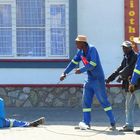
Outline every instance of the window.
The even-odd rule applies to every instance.
[[[17,37],[17,56],[20,57],[41,57],[46,56],[45,43],[45,1],[43,0],[18,0],[16,1],[17,11],[17,15],[16,13],[17,21],[16,19],[17,25],[16,29]]]
[[[60,2],[52,0],[48,0],[46,7],[48,6],[47,11],[48,14],[47,15],[46,25],[50,32],[46,35],[48,40],[46,41],[49,42],[50,46],[49,53],[48,51],[49,57],[61,58],[69,58],[69,43],[68,39],[69,33],[69,28],[68,11],[69,7],[68,6],[68,2],[64,2],[61,0]]]
[[[65,8],[66,10],[65,5],[61,5],[53,4],[50,7],[50,29],[51,33],[50,31],[51,36],[50,41],[51,46],[50,55],[65,55],[66,53],[66,47],[65,49],[66,44],[66,40],[65,25],[66,25],[65,21],[66,17],[65,12],[66,14],[65,10]]]
[[[11,5],[9,4],[0,4],[0,56],[7,56],[12,55],[12,22],[11,18],[12,20],[11,15]]]
[[[2,0],[0,3],[0,59],[28,59],[69,59],[69,40],[68,36],[69,32],[68,27],[69,29],[69,9],[68,5],[69,1],[67,0],[17,0],[9,2],[8,0]]]

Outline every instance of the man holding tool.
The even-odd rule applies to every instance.
[[[83,62],[84,66],[76,69],[75,74],[80,74],[86,72],[87,72],[88,78],[86,82],[84,83],[83,92],[82,102],[83,112],[83,121],[79,123],[79,128],[82,129],[90,129],[91,115],[91,107],[94,95],[96,95],[97,98],[100,103],[104,109],[110,121],[110,126],[111,124],[110,130],[115,130],[116,128],[115,124],[115,120],[114,116],[112,112],[112,108],[108,100],[106,92],[105,85],[104,73],[101,65],[99,56],[97,51],[95,47],[87,43],[87,37],[84,35],[78,35],[76,39],[75,38],[77,48],[78,50],[77,54],[75,56],[69,64],[65,70],[62,74],[60,78],[61,81],[65,79],[68,73],[72,71],[78,64],[81,60]]]

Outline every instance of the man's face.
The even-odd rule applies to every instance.
[[[128,54],[132,49],[131,47],[126,47],[124,46],[122,47],[123,49],[124,54]]]
[[[85,44],[85,43],[80,41],[76,41],[76,45],[78,49],[82,50],[84,48]]]

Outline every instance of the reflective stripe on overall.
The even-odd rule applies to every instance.
[[[112,108],[108,100],[105,89],[104,86],[105,88],[104,82],[100,82],[103,80],[95,80],[97,81],[86,82],[84,86],[83,93],[83,97],[82,101],[83,105],[83,114],[84,116],[83,121],[88,125],[90,124],[91,118],[91,107],[93,100],[94,95],[96,95],[96,97],[106,113],[109,119],[111,124],[115,124],[115,119],[112,113]]]

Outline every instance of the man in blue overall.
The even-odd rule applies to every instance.
[[[91,107],[93,100],[94,95],[95,95],[102,106],[108,117],[109,118],[111,127],[110,130],[114,130],[116,129],[115,125],[115,121],[114,116],[112,112],[112,108],[108,100],[105,87],[105,81],[104,74],[100,61],[98,53],[95,47],[87,43],[87,37],[83,35],[78,35],[75,41],[76,41],[76,45],[78,49],[78,51],[77,53],[65,70],[62,74],[60,78],[61,81],[65,79],[68,73],[74,69],[78,64],[81,60],[83,62],[84,66],[76,69],[75,74],[80,74],[86,72],[87,72],[88,78],[86,82],[84,83],[83,92],[82,102],[83,110],[83,121],[79,123],[79,128],[82,129],[90,129],[91,115]]]
[[[36,127],[41,124],[44,124],[45,123],[45,119],[46,118],[42,117],[34,121],[30,122],[21,121],[13,119],[9,119],[5,118],[5,114],[4,101],[1,97],[0,100],[0,128],[16,127]]]
[[[130,93],[131,91],[132,97],[131,95],[131,100],[135,100],[133,98],[137,95],[139,98],[138,103],[140,104],[140,37],[134,37],[134,41],[137,45],[138,52],[138,56],[137,60],[133,73],[130,83],[129,88]],[[137,129],[136,134],[140,135],[140,130],[138,130]],[[140,105],[138,106],[140,107]]]

